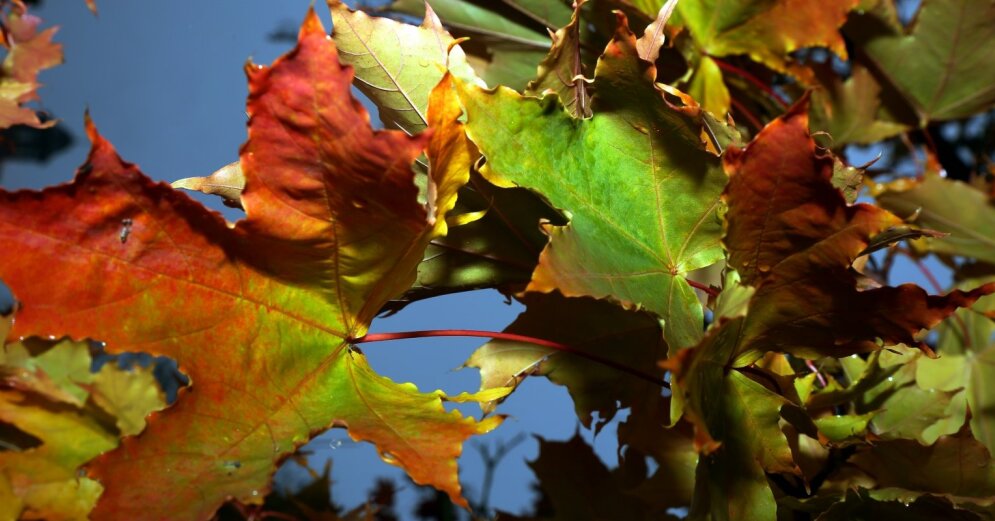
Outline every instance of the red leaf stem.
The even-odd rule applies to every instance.
[[[756,131],[760,131],[764,126],[757,116],[752,113],[749,109],[740,102],[734,98],[731,98],[732,107],[740,114],[753,126]]]
[[[714,288],[710,286],[705,285],[696,281],[685,278],[686,282],[693,288],[700,290],[712,297],[718,297],[719,291]]]
[[[788,102],[769,85],[759,79],[748,71],[744,70],[714,56],[710,56],[720,69],[738,76],[760,89],[773,99],[782,109],[788,108]]]

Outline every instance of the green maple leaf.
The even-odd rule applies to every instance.
[[[905,131],[908,127],[900,122],[887,105],[883,104],[881,97],[883,88],[868,69],[855,62],[852,66],[850,77],[844,80],[831,71],[817,70],[818,81],[823,88],[815,90],[812,96],[813,101],[811,113],[813,130],[820,130],[830,133],[830,144],[835,150],[849,143],[868,144],[882,140]]]
[[[462,49],[458,46],[450,47],[454,41],[431,8],[425,11],[423,23],[418,27],[386,18],[372,17],[360,11],[353,11],[337,0],[329,0],[333,24],[332,36],[336,43],[342,62],[352,66],[356,72],[354,81],[357,87],[377,105],[381,119],[387,128],[399,128],[411,134],[423,131],[428,125],[426,113],[430,93],[446,70],[466,81],[475,81],[476,75],[467,63]]]
[[[954,255],[972,258],[990,263],[995,263],[995,203],[991,195],[964,182],[944,178],[931,171],[920,179],[902,179],[874,187],[872,193],[878,203],[896,214],[913,218],[917,224],[943,232],[948,235],[932,238],[925,238],[915,243],[915,248],[943,255]]]
[[[811,73],[788,56],[793,51],[807,47],[825,47],[846,59],[846,48],[839,29],[846,19],[848,12],[857,4],[857,0],[762,0],[702,0],[679,3],[675,23],[687,28],[702,57],[697,64],[692,64],[694,72],[691,78],[691,91],[707,110],[722,116],[730,109],[730,98],[721,70],[710,57],[746,55],[776,71],[792,73],[806,81],[811,79]]]
[[[578,1],[569,24],[552,34],[553,42],[549,53],[538,66],[538,76],[526,86],[525,95],[541,96],[546,92],[552,92],[557,95],[566,109],[576,118],[591,117],[589,89],[584,74],[583,61],[581,53],[581,9],[585,0]]]
[[[469,61],[480,76],[490,85],[507,85],[517,89],[523,88],[529,80],[535,77],[537,65],[543,60],[550,48],[550,38],[545,29],[555,30],[568,24],[571,16],[571,7],[558,1],[542,0],[522,0],[482,3],[459,0],[432,0],[431,6],[446,26],[459,36],[469,36],[472,40],[466,45]],[[425,14],[425,2],[421,0],[398,0],[391,5],[392,10],[419,17]]]
[[[894,86],[914,109],[919,120],[912,123],[924,126],[931,121],[963,118],[995,106],[995,54],[978,51],[987,47],[995,36],[995,4],[989,0],[924,0],[912,26],[903,32],[898,24],[871,14],[856,18],[845,30],[861,50],[862,56],[889,82]]]
[[[692,519],[775,519],[777,510],[774,497],[764,472],[799,474],[788,443],[779,426],[781,409],[788,401],[737,370],[729,370],[746,319],[736,318],[712,329],[699,346],[679,352],[677,357],[665,363],[672,370],[675,396],[683,402],[685,413],[695,426],[695,445],[702,453],[698,463],[694,496],[690,514]]]
[[[0,249],[19,252],[0,258],[0,275],[22,303],[11,336],[64,335],[102,339],[110,352],[146,351],[174,358],[193,383],[170,409],[152,419],[146,431],[88,465],[88,473],[106,488],[92,515],[97,518],[207,519],[228,497],[251,503],[264,497],[277,462],[317,433],[331,426],[347,427],[352,439],[373,441],[386,461],[402,466],[416,482],[435,485],[462,505],[455,460],[465,438],[495,428],[500,417],[479,422],[443,408],[443,392],[421,393],[411,384],[398,384],[375,373],[349,340],[361,337],[383,304],[409,287],[427,242],[445,229],[445,212],[451,207],[459,181],[443,176],[434,180],[438,188],[430,213],[419,203],[411,165],[429,144],[429,155],[445,165],[458,149],[433,154],[427,135],[410,136],[398,131],[373,131],[361,106],[349,94],[352,73],[338,62],[335,47],[312,11],[303,24],[297,48],[268,68],[249,64],[249,138],[240,155],[247,186],[240,199],[248,217],[233,226],[168,186],[152,182],[120,157],[91,125],[92,152],[73,183],[38,192],[0,192]]]
[[[491,92],[465,83],[458,86],[467,114],[467,133],[488,160],[480,172],[496,184],[523,186],[540,192],[555,206],[570,213],[568,226],[546,226],[552,240],[543,252],[528,290],[547,292],[557,289],[567,296],[611,297],[629,307],[644,307],[665,319],[665,336],[672,349],[692,345],[701,337],[703,317],[700,303],[683,275],[716,262],[722,255],[718,242],[721,230],[715,211],[725,179],[716,157],[706,152],[700,140],[701,122],[672,108],[654,82],[656,68],[638,57],[635,37],[621,16],[615,38],[600,59],[596,71],[591,119],[575,120],[552,98],[532,99],[501,87]]]
[[[0,393],[0,420],[9,427],[0,434],[0,444],[5,448],[0,453],[0,516],[4,519],[44,519],[54,521],[85,519],[103,490],[99,482],[79,475],[79,467],[96,456],[117,446],[120,434],[136,434],[144,428],[146,415],[166,407],[164,394],[152,374],[152,367],[125,370],[106,362],[97,373],[90,373],[91,360],[88,342],[29,340],[5,345],[0,360],[0,379],[4,388]],[[25,439],[12,436],[10,426],[37,442],[24,444]],[[6,336],[6,329],[0,325],[0,344]]]

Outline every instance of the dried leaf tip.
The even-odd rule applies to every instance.
[[[647,26],[642,37],[638,39],[637,44],[638,54],[642,59],[654,64],[659,56],[659,51],[666,39],[664,30],[679,0],[668,0],[660,9],[656,18],[652,23]]]
[[[106,150],[115,155],[116,155],[116,150],[111,143],[102,136],[98,130],[90,114],[89,109],[87,109],[84,114],[84,123],[86,135],[91,143],[91,147],[90,156],[92,157],[95,152],[100,149]]]

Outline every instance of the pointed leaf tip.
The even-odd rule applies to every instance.
[[[309,8],[306,16],[301,26],[299,33],[298,40],[302,40],[307,36],[318,34],[325,35],[326,33],[322,22],[316,13],[313,3]]]

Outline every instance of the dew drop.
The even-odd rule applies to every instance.
[[[257,497],[259,494],[258,490],[253,490],[251,493],[252,496]]]
[[[894,377],[889,376],[887,379],[888,382],[892,382],[894,381]]]
[[[397,465],[399,464],[397,459],[393,454],[384,452],[386,453],[381,454],[381,459],[388,464]]]

